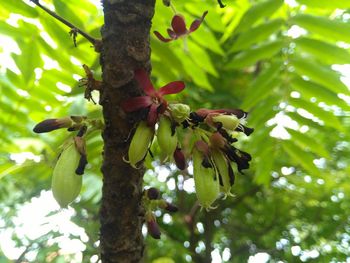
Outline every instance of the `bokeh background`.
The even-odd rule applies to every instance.
[[[153,80],[158,88],[168,82],[180,79],[186,81],[186,90],[172,99],[191,105],[192,109],[204,108],[241,108],[249,112],[247,125],[256,129],[252,136],[240,138],[240,149],[252,153],[252,167],[243,174],[236,174],[236,182],[232,190],[236,197],[216,202],[217,209],[208,212],[198,210],[191,171],[182,174],[171,165],[162,165],[156,157],[146,159],[145,187],[159,187],[164,198],[178,205],[180,211],[175,214],[156,212],[162,231],[162,240],[154,240],[146,235],[146,263],[198,262],[350,262],[350,188],[349,179],[350,147],[349,143],[350,115],[350,0],[224,0],[226,7],[221,10],[215,0],[172,0],[175,9],[184,16],[188,24],[208,10],[208,14],[200,28],[184,41],[180,40],[165,44],[151,36]],[[50,190],[52,170],[61,145],[70,136],[64,129],[40,136],[32,132],[33,125],[44,119],[72,115],[86,115],[92,118],[101,118],[101,107],[85,100],[84,89],[78,82],[84,75],[82,64],[89,65],[99,80],[101,73],[98,55],[84,38],[77,36],[77,48],[68,34],[69,29],[26,0],[1,1],[0,17],[0,262],[99,262],[99,208],[102,182],[100,173],[102,141],[99,133],[92,134],[87,141],[89,165],[86,170],[81,196],[67,209],[61,210],[52,197]],[[100,37],[100,29],[103,24],[103,14],[100,0],[43,0],[39,1],[96,38]],[[158,0],[152,29],[165,34],[174,12]],[[97,102],[98,94],[92,94]]]

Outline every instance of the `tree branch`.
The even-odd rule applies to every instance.
[[[44,6],[40,4],[39,0],[29,0],[39,7],[56,19],[67,26],[71,29],[70,35],[73,35],[73,40],[76,47],[76,43],[75,38],[77,33],[81,34],[84,37],[91,43],[94,45],[95,49],[95,50],[99,52],[101,47],[101,40],[96,39],[91,36],[85,32],[78,28],[68,21],[61,17],[57,14]]]

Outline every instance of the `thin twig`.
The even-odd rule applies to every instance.
[[[96,47],[96,46],[100,44],[101,41],[97,39],[94,38],[85,32],[75,26],[74,25],[63,18],[61,17],[57,14],[39,3],[39,0],[29,0],[39,7],[52,16],[70,28],[71,28],[72,31],[71,32],[80,34],[84,37]]]
[[[223,7],[227,6],[222,3],[222,0],[218,0],[218,5],[219,3],[220,8],[225,8]]]

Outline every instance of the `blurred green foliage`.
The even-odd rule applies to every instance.
[[[200,29],[187,38],[187,45],[181,39],[164,45],[151,35],[153,76],[159,87],[167,82],[180,79],[186,81],[186,89],[178,100],[197,108],[242,108],[249,112],[248,125],[255,128],[255,132],[241,143],[241,148],[253,155],[252,167],[243,175],[238,175],[233,190],[236,197],[217,202],[218,208],[208,213],[195,208],[195,193],[184,190],[191,180],[191,174],[182,174],[166,166],[160,167],[158,160],[147,160],[148,169],[144,184],[161,188],[164,196],[178,205],[180,210],[176,215],[158,214],[163,234],[159,242],[146,237],[146,262],[211,262],[210,256],[212,251],[222,256],[222,261],[235,262],[246,262],[250,256],[260,252],[269,253],[271,262],[338,262],[350,259],[350,186],[348,182],[350,149],[349,142],[349,88],[342,79],[349,83],[350,45],[350,0],[293,1],[271,0],[256,0],[224,1],[227,6],[221,10],[215,0],[172,0],[177,12],[184,15],[188,23],[208,9],[209,13]],[[83,100],[84,88],[78,85],[78,80],[85,76],[81,64],[89,65],[99,79],[100,71],[98,56],[86,40],[78,36],[78,48],[74,47],[67,28],[26,1],[2,1],[0,12],[0,99],[1,103],[0,126],[0,185],[1,233],[7,229],[15,229],[13,236],[14,245],[24,251],[17,262],[73,262],[74,255],[62,255],[58,245],[61,233],[55,228],[35,240],[17,232],[15,218],[19,208],[44,190],[49,190],[52,168],[59,147],[68,135],[64,130],[41,136],[33,134],[32,127],[43,119],[71,115],[87,115],[94,118],[101,116],[101,107]],[[85,245],[81,262],[98,262],[98,217],[101,182],[100,166],[101,162],[102,139],[96,132],[88,141],[89,166],[85,175],[81,199],[72,205],[76,211],[72,220],[85,231],[88,238],[81,241]],[[41,2],[98,39],[103,21],[103,10],[88,0],[63,1],[59,0]],[[162,5],[158,0],[152,29],[164,33],[169,26],[173,14],[171,9]],[[334,64],[343,65],[345,76],[335,70]],[[160,181],[156,179],[160,169],[168,175]],[[9,262],[5,255],[0,251],[0,262]],[[27,152],[21,163],[17,157]],[[72,234],[69,239],[81,238]]]

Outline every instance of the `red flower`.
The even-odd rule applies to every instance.
[[[179,15],[175,15],[173,18],[171,23],[172,29],[168,28],[167,32],[170,38],[166,38],[161,35],[158,31],[154,31],[154,33],[157,37],[157,38],[163,42],[169,42],[173,40],[175,40],[183,36],[189,35],[191,33],[198,29],[208,12],[209,11],[205,11],[200,19],[197,19],[193,21],[191,25],[189,31],[186,27],[185,21],[183,17]]]
[[[135,71],[135,78],[139,84],[142,88],[146,96],[133,97],[128,99],[122,103],[122,107],[125,112],[133,112],[141,109],[145,109],[149,108],[147,122],[149,126],[154,126],[156,123],[160,114],[164,113],[167,108],[167,102],[163,96],[170,94],[175,94],[181,92],[185,88],[185,84],[181,81],[177,81],[171,82],[157,90],[155,90],[152,84],[147,72],[143,69],[139,69]]]

